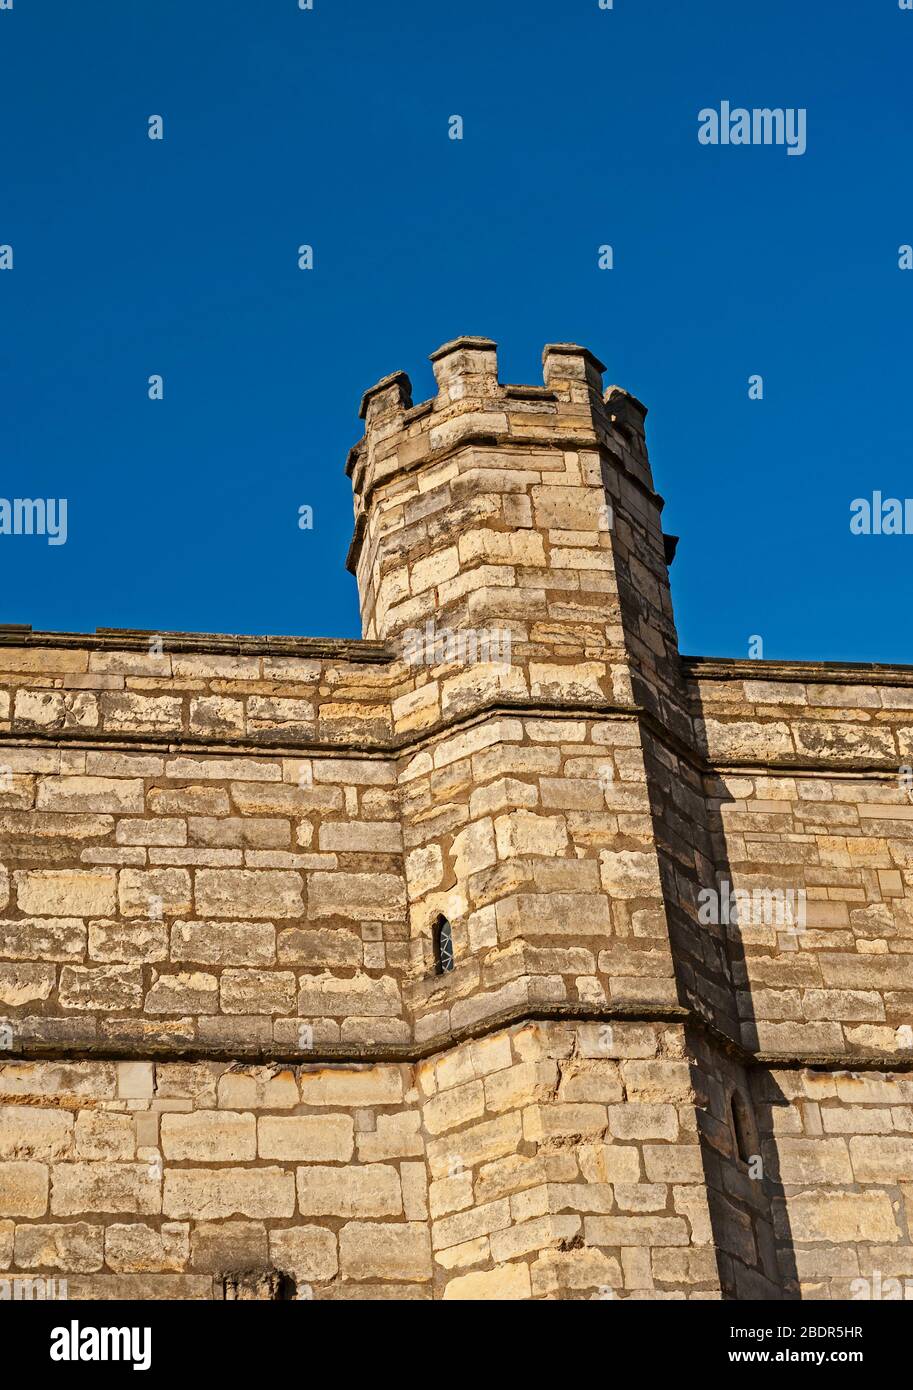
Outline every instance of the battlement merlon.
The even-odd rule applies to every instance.
[[[410,378],[401,370],[384,377],[363,394],[359,415],[365,422],[365,435],[349,452],[345,470],[352,480],[355,509],[355,529],[347,567],[356,574],[367,518],[377,488],[419,469],[442,463],[461,450],[475,445],[523,453],[544,449],[583,450],[607,463],[640,487],[661,510],[662,501],[654,492],[644,437],[645,406],[616,385],[603,392],[604,365],[588,348],[572,343],[548,343],[543,351],[543,385],[504,384],[499,380],[497,346],[491,338],[464,336],[448,341],[430,355],[438,388],[436,396],[413,405]]]

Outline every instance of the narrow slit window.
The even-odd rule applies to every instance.
[[[754,1142],[754,1128],[748,1104],[743,1096],[737,1091],[732,1094],[730,1105],[733,1129],[738,1157],[746,1166],[751,1162],[756,1146]]]
[[[450,973],[454,968],[454,956],[451,924],[446,917],[440,916],[437,921],[434,928],[434,953],[436,974],[442,974]]]

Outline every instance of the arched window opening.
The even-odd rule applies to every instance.
[[[452,934],[452,928],[450,922],[442,915],[437,920],[434,926],[433,933],[435,967],[437,975],[449,973],[454,969],[454,956]]]

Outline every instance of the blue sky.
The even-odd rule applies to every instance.
[[[913,662],[910,583],[913,536],[851,536],[849,502],[862,495],[913,495],[910,394],[913,273],[898,269],[898,246],[913,242],[910,81],[913,17],[893,0],[694,0],[619,0],[606,12],[593,0],[316,0],[310,13],[291,0],[16,1],[0,14],[0,243],[14,246],[14,270],[0,273],[0,495],[68,498],[68,543],[54,547],[37,537],[0,537],[0,621],[89,632],[97,626],[357,636],[355,581],[344,571],[352,498],[343,470],[362,390],[395,368],[411,373],[416,401],[434,389],[427,353],[463,332],[498,339],[502,380],[539,383],[544,342],[578,340],[608,362],[607,381],[624,385],[649,405],[648,436],[667,529],[682,536],[671,579],[683,652],[744,657],[756,633],[767,657]],[[783,147],[704,147],[697,142],[698,111],[728,99],[733,105],[806,108],[808,151],[791,158]],[[300,243],[315,246],[315,270],[297,269]],[[150,374],[164,376],[164,400],[146,398]],[[149,115],[163,115],[164,140],[147,139]],[[613,245],[615,269],[598,269],[598,247]],[[298,507],[314,507],[314,530],[298,530]],[[464,117],[464,140],[447,139],[450,115]],[[764,400],[749,400],[748,377],[763,375]]]

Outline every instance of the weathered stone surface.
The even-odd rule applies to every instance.
[[[75,1127],[75,1147],[77,1156],[82,1159],[131,1160],[136,1157],[136,1123],[133,1115],[84,1110],[77,1115]]]
[[[364,1222],[352,1221],[342,1227],[339,1238],[340,1271],[343,1278],[357,1280],[374,1278],[419,1281],[431,1278],[431,1254],[429,1234],[425,1223]]]
[[[102,695],[101,702],[105,725],[109,729],[121,729],[132,732],[163,731],[179,731],[182,724],[182,701],[179,697],[164,695],[145,695],[129,692],[110,692]]]
[[[840,1243],[866,1241],[893,1243],[901,1238],[889,1195],[885,1191],[855,1193],[824,1189],[795,1195],[789,1202],[789,1222],[793,1239],[801,1241]]]
[[[392,1066],[350,1068],[317,1067],[303,1069],[299,1079],[301,1099],[306,1106],[323,1107],[358,1107],[401,1104],[403,1099],[403,1082],[400,1068]]]
[[[347,1115],[325,1115],[299,1116],[261,1116],[258,1122],[258,1149],[260,1158],[296,1162],[308,1162],[325,1163],[329,1161],[348,1162],[352,1157],[354,1149],[354,1120]]]
[[[255,922],[235,922],[183,921],[174,923],[171,933],[171,959],[195,964],[233,966],[271,965],[276,959],[276,933],[271,923]]]
[[[162,1213],[174,1220],[213,1220],[238,1216],[262,1219],[291,1217],[294,1211],[295,1201],[294,1175],[274,1166],[253,1168],[219,1168],[165,1169]]]
[[[266,1266],[269,1260],[267,1231],[263,1222],[248,1222],[237,1220],[197,1220],[192,1224],[191,1245],[191,1265],[196,1270],[220,1273],[232,1269],[261,1268]]]
[[[216,977],[205,972],[189,971],[160,976],[152,985],[146,997],[145,1009],[148,1013],[157,1014],[209,1013],[217,1010],[218,984]]]
[[[48,1201],[48,1188],[49,1176],[47,1166],[38,1162],[26,1161],[5,1162],[0,1162],[0,1216],[29,1217],[41,1217],[46,1213]]]
[[[293,973],[285,971],[226,969],[220,977],[220,1005],[223,1012],[230,1014],[278,1014],[294,1012],[295,990],[295,977]]]
[[[107,916],[115,909],[115,875],[111,870],[63,869],[36,869],[17,873],[15,877],[18,907],[23,913],[56,917]]]
[[[18,920],[0,920],[0,956],[8,960],[39,961],[70,961],[82,959],[86,949],[87,935],[85,926],[80,918],[22,918]]]
[[[19,1105],[0,1106],[0,1159],[7,1160],[35,1159],[49,1161],[72,1157],[74,1142],[74,1120],[71,1112],[57,1108]]]
[[[852,1182],[853,1175],[847,1143],[841,1139],[818,1138],[814,1139],[782,1139],[778,1147],[781,1180],[788,1183]]]
[[[144,1162],[126,1163],[102,1162],[78,1162],[56,1165],[53,1171],[51,1209],[53,1216],[69,1216],[87,1213],[121,1213],[154,1214],[161,1209],[160,1176],[154,1166]]]
[[[392,1017],[400,1014],[401,1004],[399,992],[394,981],[388,978],[374,979],[362,974],[340,978],[327,973],[320,976],[303,977],[298,999],[298,1013],[303,1016],[349,1016]]]
[[[237,919],[239,914],[257,918],[283,918],[298,917],[304,914],[300,874],[294,872],[261,870],[200,870],[196,873],[195,890],[196,913],[204,917]]]
[[[205,1162],[235,1162],[254,1159],[256,1155],[256,1122],[254,1114],[198,1110],[190,1114],[164,1114],[161,1119],[161,1147],[166,1160]]]
[[[189,1225],[184,1223],[163,1222],[159,1228],[140,1223],[125,1224],[115,1223],[107,1227],[105,1234],[105,1261],[109,1268],[120,1273],[140,1273],[164,1271],[181,1272],[188,1264],[190,1252]]]
[[[316,872],[310,876],[308,884],[308,912],[316,918],[330,916],[353,917],[358,920],[396,921],[402,917],[405,909],[405,897],[404,884],[398,876],[385,873],[367,873],[361,874]]]
[[[445,1288],[443,1296],[447,1300],[498,1301],[510,1301],[525,1300],[531,1296],[530,1267],[524,1263],[511,1263],[489,1271],[481,1271],[456,1277],[450,1280]]]
[[[98,1012],[134,1008],[141,1004],[143,983],[140,969],[126,965],[108,965],[95,967],[65,966],[61,969],[59,991],[61,1004],[64,1008]]]
[[[402,1214],[402,1193],[397,1169],[391,1165],[370,1164],[337,1168],[320,1165],[299,1168],[297,1180],[299,1209],[303,1215],[336,1215],[348,1217],[393,1216]]]
[[[0,1003],[11,1009],[18,1009],[31,1004],[39,1003],[49,998],[54,988],[56,975],[54,966],[39,963],[20,962],[13,964],[0,964]]]
[[[164,921],[150,920],[140,921],[134,918],[127,921],[96,920],[91,923],[88,930],[88,949],[90,958],[96,961],[106,961],[120,963],[148,963],[166,960],[168,955],[168,930]]]
[[[53,1270],[78,1273],[90,1273],[101,1269],[104,1261],[105,1229],[101,1223],[79,1223],[41,1224],[22,1224],[17,1227],[15,1242],[15,1263],[22,1270]]]
[[[600,863],[602,883],[607,893],[617,898],[660,897],[660,890],[658,861],[653,853],[622,850],[618,852],[603,851],[600,855]]]
[[[855,1136],[849,1140],[849,1155],[852,1162],[852,1172],[857,1182],[892,1183],[913,1178],[913,1134],[905,1136],[886,1136],[875,1138]]]
[[[84,776],[53,776],[40,779],[37,790],[36,804],[39,810],[82,812],[138,813],[143,811],[143,784],[141,780]]]
[[[337,1240],[333,1232],[314,1225],[300,1225],[294,1227],[272,1229],[269,1234],[270,1259],[276,1267],[293,1275],[297,1281],[304,1282],[332,1279],[338,1271]]]
[[[98,725],[98,705],[96,697],[88,692],[39,691],[21,690],[16,693],[14,718],[17,724],[30,725],[40,729],[92,728]]]
[[[118,892],[120,913],[125,917],[154,917],[182,915],[190,912],[192,906],[190,876],[187,870],[174,868],[143,871],[126,868],[120,874]]]

